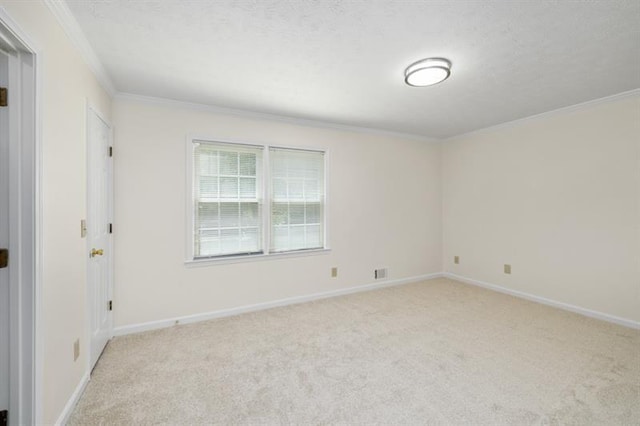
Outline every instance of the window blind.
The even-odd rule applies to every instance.
[[[262,147],[257,147],[199,141],[194,142],[194,258],[200,258],[216,256],[258,253],[263,252],[261,211],[262,173]]]
[[[324,152],[277,148],[271,147],[269,153],[269,159],[271,167],[271,229],[270,252],[276,252],[320,248],[324,247]]]

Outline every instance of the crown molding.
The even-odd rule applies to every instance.
[[[101,85],[109,95],[113,97],[117,92],[113,83],[102,63],[91,46],[77,21],[70,10],[65,0],[44,0],[44,1],[76,48],[78,49],[82,57]]]
[[[527,122],[561,115],[591,108],[595,106],[621,100],[630,97],[640,96],[640,88],[638,88],[612,95],[587,101],[580,103],[560,108],[502,123],[460,134],[440,139],[442,143],[459,138],[473,136],[513,127]]]
[[[236,116],[246,118],[281,122],[289,124],[304,126],[371,134],[381,136],[393,137],[412,140],[429,143],[438,143],[439,139],[429,137],[415,134],[390,131],[382,129],[349,125],[275,114],[265,113],[255,111],[223,107],[207,104],[187,102],[172,99],[148,96],[122,92],[118,92],[114,95],[114,99],[118,100],[131,101],[169,107],[194,110]]]
[[[117,91],[112,81],[102,63],[88,41],[76,19],[71,12],[65,0],[43,0],[60,24],[102,86],[112,98],[117,99],[134,101],[177,108],[196,110],[255,119],[283,122],[290,124],[370,134],[381,136],[395,137],[431,143],[442,143],[459,138],[482,134],[519,125],[528,121],[541,119],[586,109],[597,105],[635,96],[640,96],[640,88],[605,97],[592,100],[486,127],[442,138],[432,137],[417,134],[392,131],[378,128],[350,125],[312,119],[218,106],[136,94]]]

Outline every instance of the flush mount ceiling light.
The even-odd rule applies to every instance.
[[[408,66],[405,71],[405,83],[411,86],[420,87],[433,85],[441,82],[448,78],[450,74],[451,64],[449,60],[442,58],[428,58],[416,62]]]

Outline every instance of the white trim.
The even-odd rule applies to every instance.
[[[393,137],[424,142],[431,143],[438,143],[439,139],[416,134],[397,132],[375,128],[349,125],[313,119],[302,118],[261,112],[256,111],[230,108],[200,103],[182,101],[157,97],[140,95],[122,92],[117,92],[114,96],[114,100],[119,100],[136,102],[172,108],[186,109],[220,114],[238,116],[244,118],[273,121],[302,126],[328,129],[376,135],[384,137]]]
[[[35,198],[34,202],[35,216],[35,269],[34,273],[35,283],[34,307],[35,319],[35,348],[34,373],[35,377],[34,406],[34,424],[41,424],[43,420],[43,407],[44,393],[43,389],[44,377],[44,358],[43,295],[43,257],[44,253],[43,242],[43,170],[42,140],[43,130],[44,78],[42,50],[36,45],[27,40],[35,59],[36,78],[35,85],[35,116],[36,120],[35,129],[35,157],[34,161],[35,173]]]
[[[335,123],[325,121],[266,113],[256,111],[230,108],[213,105],[149,96],[123,92],[115,92],[113,96],[114,100],[120,100],[143,103],[159,106],[174,108],[187,109],[254,119],[276,121],[296,125],[371,134],[380,136],[395,137],[429,143],[442,143],[455,139],[512,127],[531,120],[535,120],[587,109],[597,105],[615,101],[635,96],[640,96],[640,89],[634,89],[620,93],[579,103],[497,124],[442,138],[432,137],[410,133],[406,133],[374,128]],[[49,2],[54,0],[44,0]]]
[[[601,320],[636,329],[640,329],[640,322],[619,317],[612,315],[565,303],[519,291],[510,289],[505,287],[462,276],[447,272],[443,272],[444,277],[491,290],[546,305]]]
[[[113,330],[115,336],[120,336],[169,327],[182,323],[193,323],[212,319],[238,315],[244,313],[301,303],[355,293],[364,292],[382,288],[401,285],[443,277],[532,301],[613,323],[632,328],[640,329],[640,323],[638,322],[556,301],[476,280],[450,273],[434,273],[400,279],[390,280],[375,283],[301,296],[297,296],[274,301],[203,313],[117,327]]]
[[[86,109],[85,113],[89,110],[93,111],[99,119],[103,121],[109,128],[111,131],[112,127],[112,126],[106,115],[102,113],[103,112],[91,102],[89,98],[85,98],[85,105]],[[86,120],[86,115],[85,118]],[[85,137],[87,136],[86,134]]]
[[[185,211],[185,221],[186,231],[184,255],[185,255],[185,263],[191,261],[194,257],[194,240],[193,231],[195,226],[194,219],[194,190],[193,188],[195,179],[194,172],[194,163],[193,159],[194,155],[194,149],[193,138],[187,135],[185,142]]]
[[[114,85],[104,66],[88,41],[80,26],[67,5],[65,0],[43,0],[55,17],[74,46],[78,49],[81,56],[102,86],[107,93],[112,97],[117,93]]]
[[[109,95],[116,99],[135,101],[158,105],[197,110],[256,119],[277,121],[299,125],[371,134],[382,136],[395,137],[432,143],[444,142],[453,139],[515,126],[523,122],[566,113],[578,110],[640,94],[640,89],[634,89],[624,92],[575,104],[497,124],[442,138],[432,137],[416,134],[393,131],[377,128],[351,125],[319,120],[226,107],[122,92],[118,92],[104,66],[88,41],[83,31],[64,0],[43,0],[54,15],[85,61]]]
[[[185,222],[186,226],[185,251],[185,258],[184,262],[186,266],[202,266],[218,264],[225,264],[285,257],[302,257],[326,253],[330,250],[328,239],[327,190],[327,161],[329,149],[325,148],[315,148],[302,146],[289,146],[264,142],[246,141],[234,139],[200,136],[189,134],[186,138],[185,161],[186,165],[185,176],[185,199],[186,213]],[[194,198],[195,172],[193,160],[194,154],[194,147],[197,142],[216,144],[224,144],[245,146],[261,150],[262,154],[261,168],[258,172],[262,181],[262,201],[260,210],[262,225],[262,253],[211,257],[194,259]],[[320,153],[323,155],[323,181],[324,188],[323,211],[323,248],[306,249],[278,252],[271,252],[271,217],[270,210],[272,189],[271,184],[271,175],[270,152],[271,148]]]
[[[186,260],[184,263],[186,267],[200,267],[224,264],[242,263],[247,262],[270,260],[304,257],[327,254],[331,252],[331,248],[324,248],[320,249],[301,250],[282,252],[274,252],[263,254],[241,255],[235,256],[221,257],[203,258],[191,260]]]
[[[608,96],[552,110],[513,120],[455,135],[440,139],[440,142],[444,143],[451,140],[473,136],[499,130],[513,127],[529,121],[547,118],[588,109],[598,105],[616,101],[635,96],[640,96],[640,88],[631,90]]]
[[[455,139],[515,126],[527,121],[540,119],[586,109],[598,105],[640,95],[640,89],[634,89],[620,93],[536,114],[446,137],[439,138],[409,133],[398,132],[375,128],[363,127],[295,117],[264,113],[256,111],[237,109],[204,104],[123,92],[118,92],[113,96],[114,100],[119,100],[143,103],[165,107],[185,109],[237,116],[245,118],[283,122],[289,124],[346,131],[407,139],[429,143],[442,143]]]
[[[66,425],[69,420],[72,413],[74,409],[82,395],[90,379],[90,374],[88,370],[83,376],[76,388],[68,400],[58,418],[55,423],[56,426],[61,425]]]
[[[192,143],[196,141],[207,143],[215,143],[235,145],[244,145],[248,147],[259,148],[277,148],[294,150],[326,153],[330,149],[325,146],[288,145],[280,143],[277,141],[266,139],[266,138],[258,140],[246,138],[222,137],[213,136],[209,134],[195,133],[189,133],[187,136],[187,141]]]
[[[323,244],[325,248],[329,250],[331,246],[330,237],[330,222],[329,209],[330,197],[329,193],[328,176],[334,174],[329,171],[330,163],[330,151],[328,148],[324,151],[324,155],[323,159],[324,161],[323,168],[324,166],[323,174],[324,196],[322,207],[323,208],[322,213],[324,221],[323,234]]]
[[[30,55],[31,63],[23,62],[21,66],[21,79],[25,77],[25,67],[31,67],[29,78],[33,78],[33,86],[21,82],[22,90],[20,100],[20,163],[18,167],[20,187],[17,199],[20,207],[20,253],[14,253],[13,261],[20,266],[20,307],[19,325],[21,332],[19,339],[19,373],[18,418],[17,423],[38,424],[42,423],[42,394],[44,355],[44,342],[42,318],[42,172],[42,98],[43,94],[42,49],[28,35],[16,21],[0,5],[0,22],[11,34],[22,49]],[[26,89],[33,90],[24,95]]]
[[[120,336],[152,330],[170,327],[179,324],[193,323],[218,318],[233,316],[245,313],[307,302],[355,293],[364,292],[382,288],[395,286],[428,280],[443,277],[442,273],[433,273],[400,279],[390,280],[358,286],[301,296],[296,296],[288,298],[227,309],[154,321],[117,327],[114,330],[115,336]]]
[[[271,166],[271,154],[269,149],[266,146],[263,150],[263,155],[261,164],[262,184],[261,193],[262,199],[260,211],[261,221],[263,227],[262,230],[261,241],[263,248],[263,255],[269,255],[271,242],[272,232],[271,226],[272,222],[270,195],[273,191],[272,186],[270,164]],[[269,257],[265,257],[267,260]]]

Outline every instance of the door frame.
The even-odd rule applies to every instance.
[[[11,166],[9,172],[9,186],[10,258],[11,266],[9,282],[10,298],[10,391],[9,411],[10,424],[42,424],[43,331],[41,315],[42,295],[42,149],[41,141],[42,129],[42,51],[27,34],[10,16],[4,8],[0,7],[0,34],[19,51],[9,72],[12,83],[9,92],[9,101],[19,113],[10,116],[9,127],[11,135],[9,145]]]
[[[89,149],[89,114],[93,113],[109,127],[109,146],[113,148],[113,126],[103,113],[87,99],[85,111],[86,154],[86,161],[87,171],[86,175],[87,183],[87,192],[90,188],[90,177],[89,170],[90,166]],[[87,371],[91,372],[95,366],[91,364],[91,359],[93,351],[91,335],[92,333],[91,327],[93,312],[95,308],[91,299],[92,293],[90,286],[93,284],[90,279],[90,259],[87,255],[87,285],[86,289],[87,329],[87,344],[88,348],[86,358]],[[109,299],[113,300],[113,273],[114,269],[113,240],[113,234],[110,234],[108,244],[105,248],[108,254],[107,271],[107,280]],[[113,223],[113,217],[114,207],[113,156],[108,163],[108,174],[107,178],[108,184],[108,195],[107,193],[108,210],[107,214],[109,223]],[[111,310],[108,317],[109,339],[113,338],[113,314]],[[89,221],[89,198],[87,193],[86,201],[87,221]],[[91,250],[89,238],[87,238],[86,247],[86,254]]]

